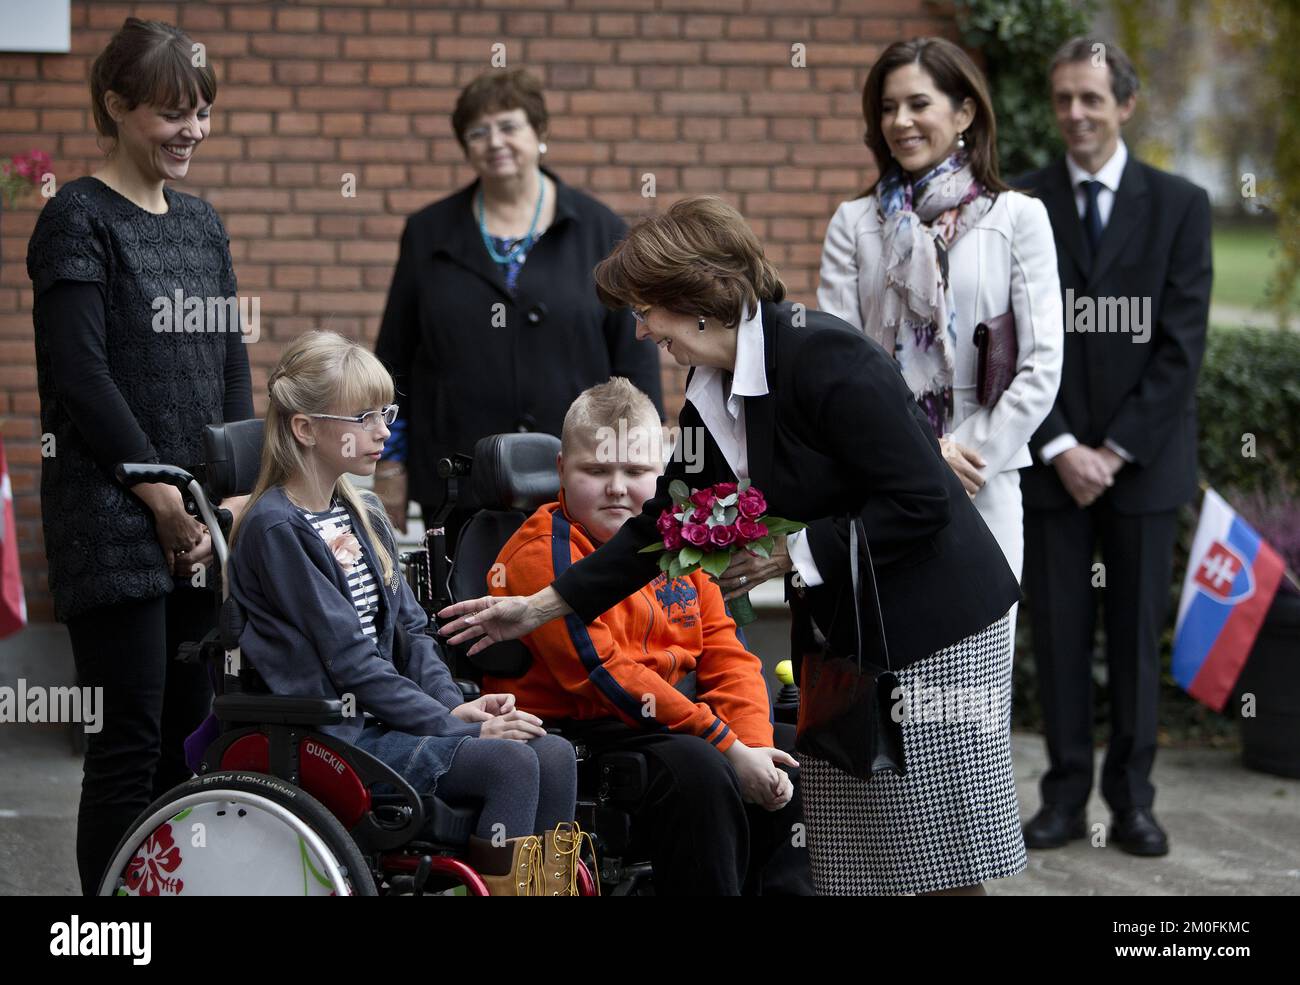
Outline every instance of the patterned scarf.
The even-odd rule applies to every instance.
[[[973,175],[965,151],[957,151],[914,182],[895,163],[879,182],[875,194],[883,228],[883,261],[885,265],[885,288],[879,324],[865,326],[867,334],[893,354],[913,395],[926,414],[937,438],[947,433],[952,416],[953,353],[956,345],[955,314],[949,282],[948,252],[958,237],[982,218],[994,201]]]

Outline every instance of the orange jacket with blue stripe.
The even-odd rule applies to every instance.
[[[725,752],[738,738],[748,746],[772,746],[773,736],[768,695],[760,661],[738,641],[733,620],[725,611],[720,590],[703,571],[669,581],[665,573],[587,625],[575,614],[549,622],[523,638],[534,659],[525,675],[512,679],[484,677],[484,691],[514,693],[519,707],[544,719],[620,719],[633,727],[698,735]],[[583,528],[568,515],[560,501],[540,507],[504,546],[497,559],[505,571],[488,589],[495,595],[529,595],[547,586],[569,566],[596,549]],[[692,701],[674,687],[691,670],[697,674],[697,700]]]

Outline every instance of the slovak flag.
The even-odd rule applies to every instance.
[[[9,475],[2,440],[0,440],[0,638],[7,637],[27,625],[27,617],[24,593],[19,565],[19,552],[17,540],[17,526]]]
[[[1172,673],[1178,684],[1198,701],[1222,712],[1238,679],[1277,590],[1285,569],[1283,560],[1216,492],[1206,489],[1179,604],[1173,648]]]

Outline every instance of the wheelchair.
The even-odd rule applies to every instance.
[[[120,465],[117,474],[122,483],[167,482],[179,488],[190,512],[210,528],[216,561],[210,585],[218,604],[218,625],[202,640],[182,645],[177,659],[204,662],[214,683],[213,714],[185,744],[196,775],[145,809],[120,842],[101,884],[100,895],[488,895],[485,883],[463,857],[481,806],[419,794],[395,771],[365,751],[318,731],[345,718],[340,700],[272,695],[238,649],[244,617],[226,582],[231,516],[217,505],[222,499],[251,492],[260,462],[263,422],[252,420],[205,427],[199,477],[170,465]],[[449,603],[482,595],[499,550],[537,507],[558,497],[557,437],[522,432],[482,438],[471,456],[455,455],[437,466],[447,492],[419,547],[399,554],[404,576],[430,619]],[[648,784],[648,765],[641,753],[617,751],[594,756],[582,742],[573,742],[578,763],[577,819],[595,847],[599,884],[584,862],[577,866],[577,895],[652,895],[653,868],[634,834],[631,812]],[[483,674],[512,678],[527,671],[532,654],[518,641],[498,644],[468,659],[465,648],[442,644],[452,673],[468,701],[478,695]],[[461,531],[453,557],[449,557],[441,522],[458,503],[460,485],[470,480],[480,507]],[[776,704],[778,746],[792,749],[798,690],[787,682]],[[693,698],[693,675],[678,687]]]
[[[461,455],[442,460],[437,467],[446,491],[430,522],[423,547],[401,555],[410,585],[433,625],[434,614],[449,604],[483,595],[501,548],[540,505],[558,500],[559,484],[555,461],[562,442],[545,432],[490,435],[477,441],[472,458]],[[636,751],[605,751],[595,755],[583,741],[567,736],[574,746],[578,764],[577,818],[583,830],[591,834],[606,895],[652,895],[653,873],[644,842],[635,835],[632,812],[645,793],[650,771],[645,756]],[[442,645],[455,678],[480,684],[484,674],[506,680],[524,675],[534,658],[523,642],[499,642],[468,658],[468,646]],[[799,689],[785,678],[774,707],[776,745],[793,754]],[[440,524],[457,505],[462,483],[470,481],[477,510],[462,528],[450,560]],[[695,701],[696,675],[692,672],[678,684],[678,689]]]
[[[197,775],[149,805],[121,839],[101,882],[100,895],[420,895],[440,893],[481,896],[490,894],[481,876],[463,857],[481,805],[446,801],[417,793],[405,779],[371,754],[318,731],[345,718],[341,700],[272,695],[238,651],[243,615],[230,595],[227,577],[231,515],[217,506],[224,498],[250,492],[261,460],[262,421],[253,420],[206,427],[201,479],[175,466],[122,464],[116,470],[122,483],[167,482],[181,490],[188,510],[210,528],[216,561],[210,585],[219,604],[218,626],[201,640],[183,645],[176,659],[204,661],[214,684],[213,715],[185,743]],[[597,895],[596,883],[585,863],[577,864],[576,895]]]

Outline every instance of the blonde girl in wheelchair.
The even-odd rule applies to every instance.
[[[546,732],[540,719],[517,708],[511,694],[487,694],[467,703],[426,629],[427,619],[398,568],[395,535],[377,498],[356,488],[347,476],[372,476],[396,414],[393,381],[374,354],[333,332],[307,332],[290,345],[268,379],[269,402],[259,478],[232,536],[230,589],[247,616],[239,648],[274,694],[338,698],[346,710],[343,722],[321,730],[366,751],[394,769],[420,793],[483,803],[468,858],[495,894],[550,895],[571,884],[577,853],[571,844],[576,791],[576,757],[569,741]]]

